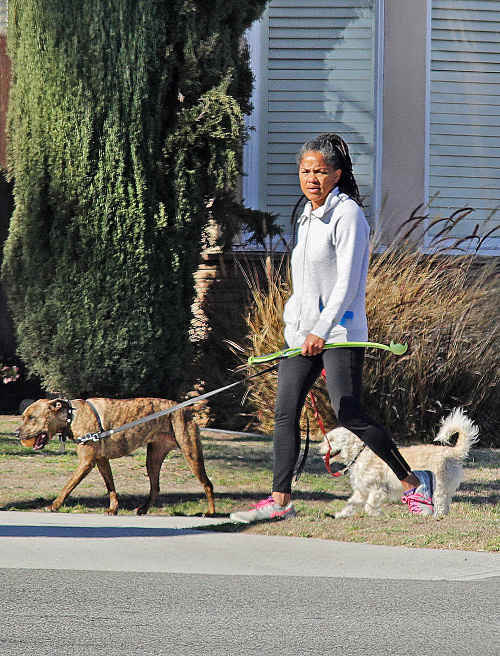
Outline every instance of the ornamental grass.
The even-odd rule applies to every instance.
[[[364,401],[367,410],[385,424],[399,443],[431,442],[436,434],[439,420],[458,405],[480,426],[480,439],[483,446],[500,446],[500,348],[500,292],[498,258],[482,258],[477,254],[480,243],[477,229],[467,238],[453,238],[455,228],[471,211],[463,210],[447,220],[440,219],[427,225],[425,217],[412,216],[390,247],[382,251],[373,246],[367,284],[367,310],[370,340],[388,344],[391,340],[408,344],[408,351],[400,358],[384,351],[366,349]],[[247,316],[248,334],[248,353],[257,355],[276,351],[283,347],[283,307],[290,293],[289,276],[282,265],[270,273],[266,290],[259,285],[253,285],[253,304]],[[250,391],[257,427],[267,433],[272,431],[277,376],[274,372],[252,382]],[[319,379],[313,389],[314,400],[325,427],[330,430],[338,424],[329,405],[323,380]],[[310,396],[302,419],[304,427],[307,412],[312,433],[321,436]],[[416,230],[427,237],[425,254],[413,238]]]

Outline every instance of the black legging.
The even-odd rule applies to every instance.
[[[362,382],[364,355],[364,348],[347,347],[326,350],[315,356],[298,356],[281,360],[279,366],[273,443],[274,465],[273,492],[290,493],[294,469],[300,452],[300,415],[308,393],[324,367],[326,373],[326,380],[329,396],[339,424],[353,432],[378,456],[385,461],[400,480],[407,477],[411,469],[402,456],[387,430],[362,408]]]

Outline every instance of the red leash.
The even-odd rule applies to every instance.
[[[310,398],[313,410],[313,413],[324,436],[326,436],[327,432],[325,428],[316,405],[316,400],[312,390],[310,392]],[[343,475],[343,471],[333,472],[331,471],[330,460],[331,451],[330,446],[327,452],[324,457],[325,467],[332,477],[338,477]],[[321,373],[324,380],[326,380],[326,373],[324,368]]]
[[[343,475],[348,470],[342,470],[334,472],[331,471],[330,460],[331,451],[330,447],[329,447],[327,452],[324,457],[324,460],[326,468],[332,477],[339,477]]]
[[[322,421],[318,411],[317,409],[315,397],[312,390],[309,392],[314,416],[318,423],[321,430],[324,436],[325,434],[326,437],[327,432]]]

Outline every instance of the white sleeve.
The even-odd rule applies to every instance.
[[[339,323],[353,301],[358,291],[363,270],[363,263],[366,250],[369,245],[369,228],[361,208],[355,204],[348,204],[351,206],[342,208],[342,214],[335,224],[332,236],[336,252],[337,279],[329,298],[311,332],[325,340],[333,327]]]

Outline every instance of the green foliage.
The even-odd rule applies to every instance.
[[[193,273],[198,263],[202,234],[209,217],[224,221],[209,205],[227,205],[240,168],[244,113],[250,111],[251,76],[247,52],[240,42],[244,31],[264,8],[265,0],[236,0],[219,3],[194,0],[10,0],[9,43],[13,72],[9,125],[11,174],[15,181],[15,211],[5,249],[3,277],[17,329],[19,353],[32,372],[38,374],[50,390],[76,395],[143,395],[176,396],[190,353],[188,334],[193,287]]]

